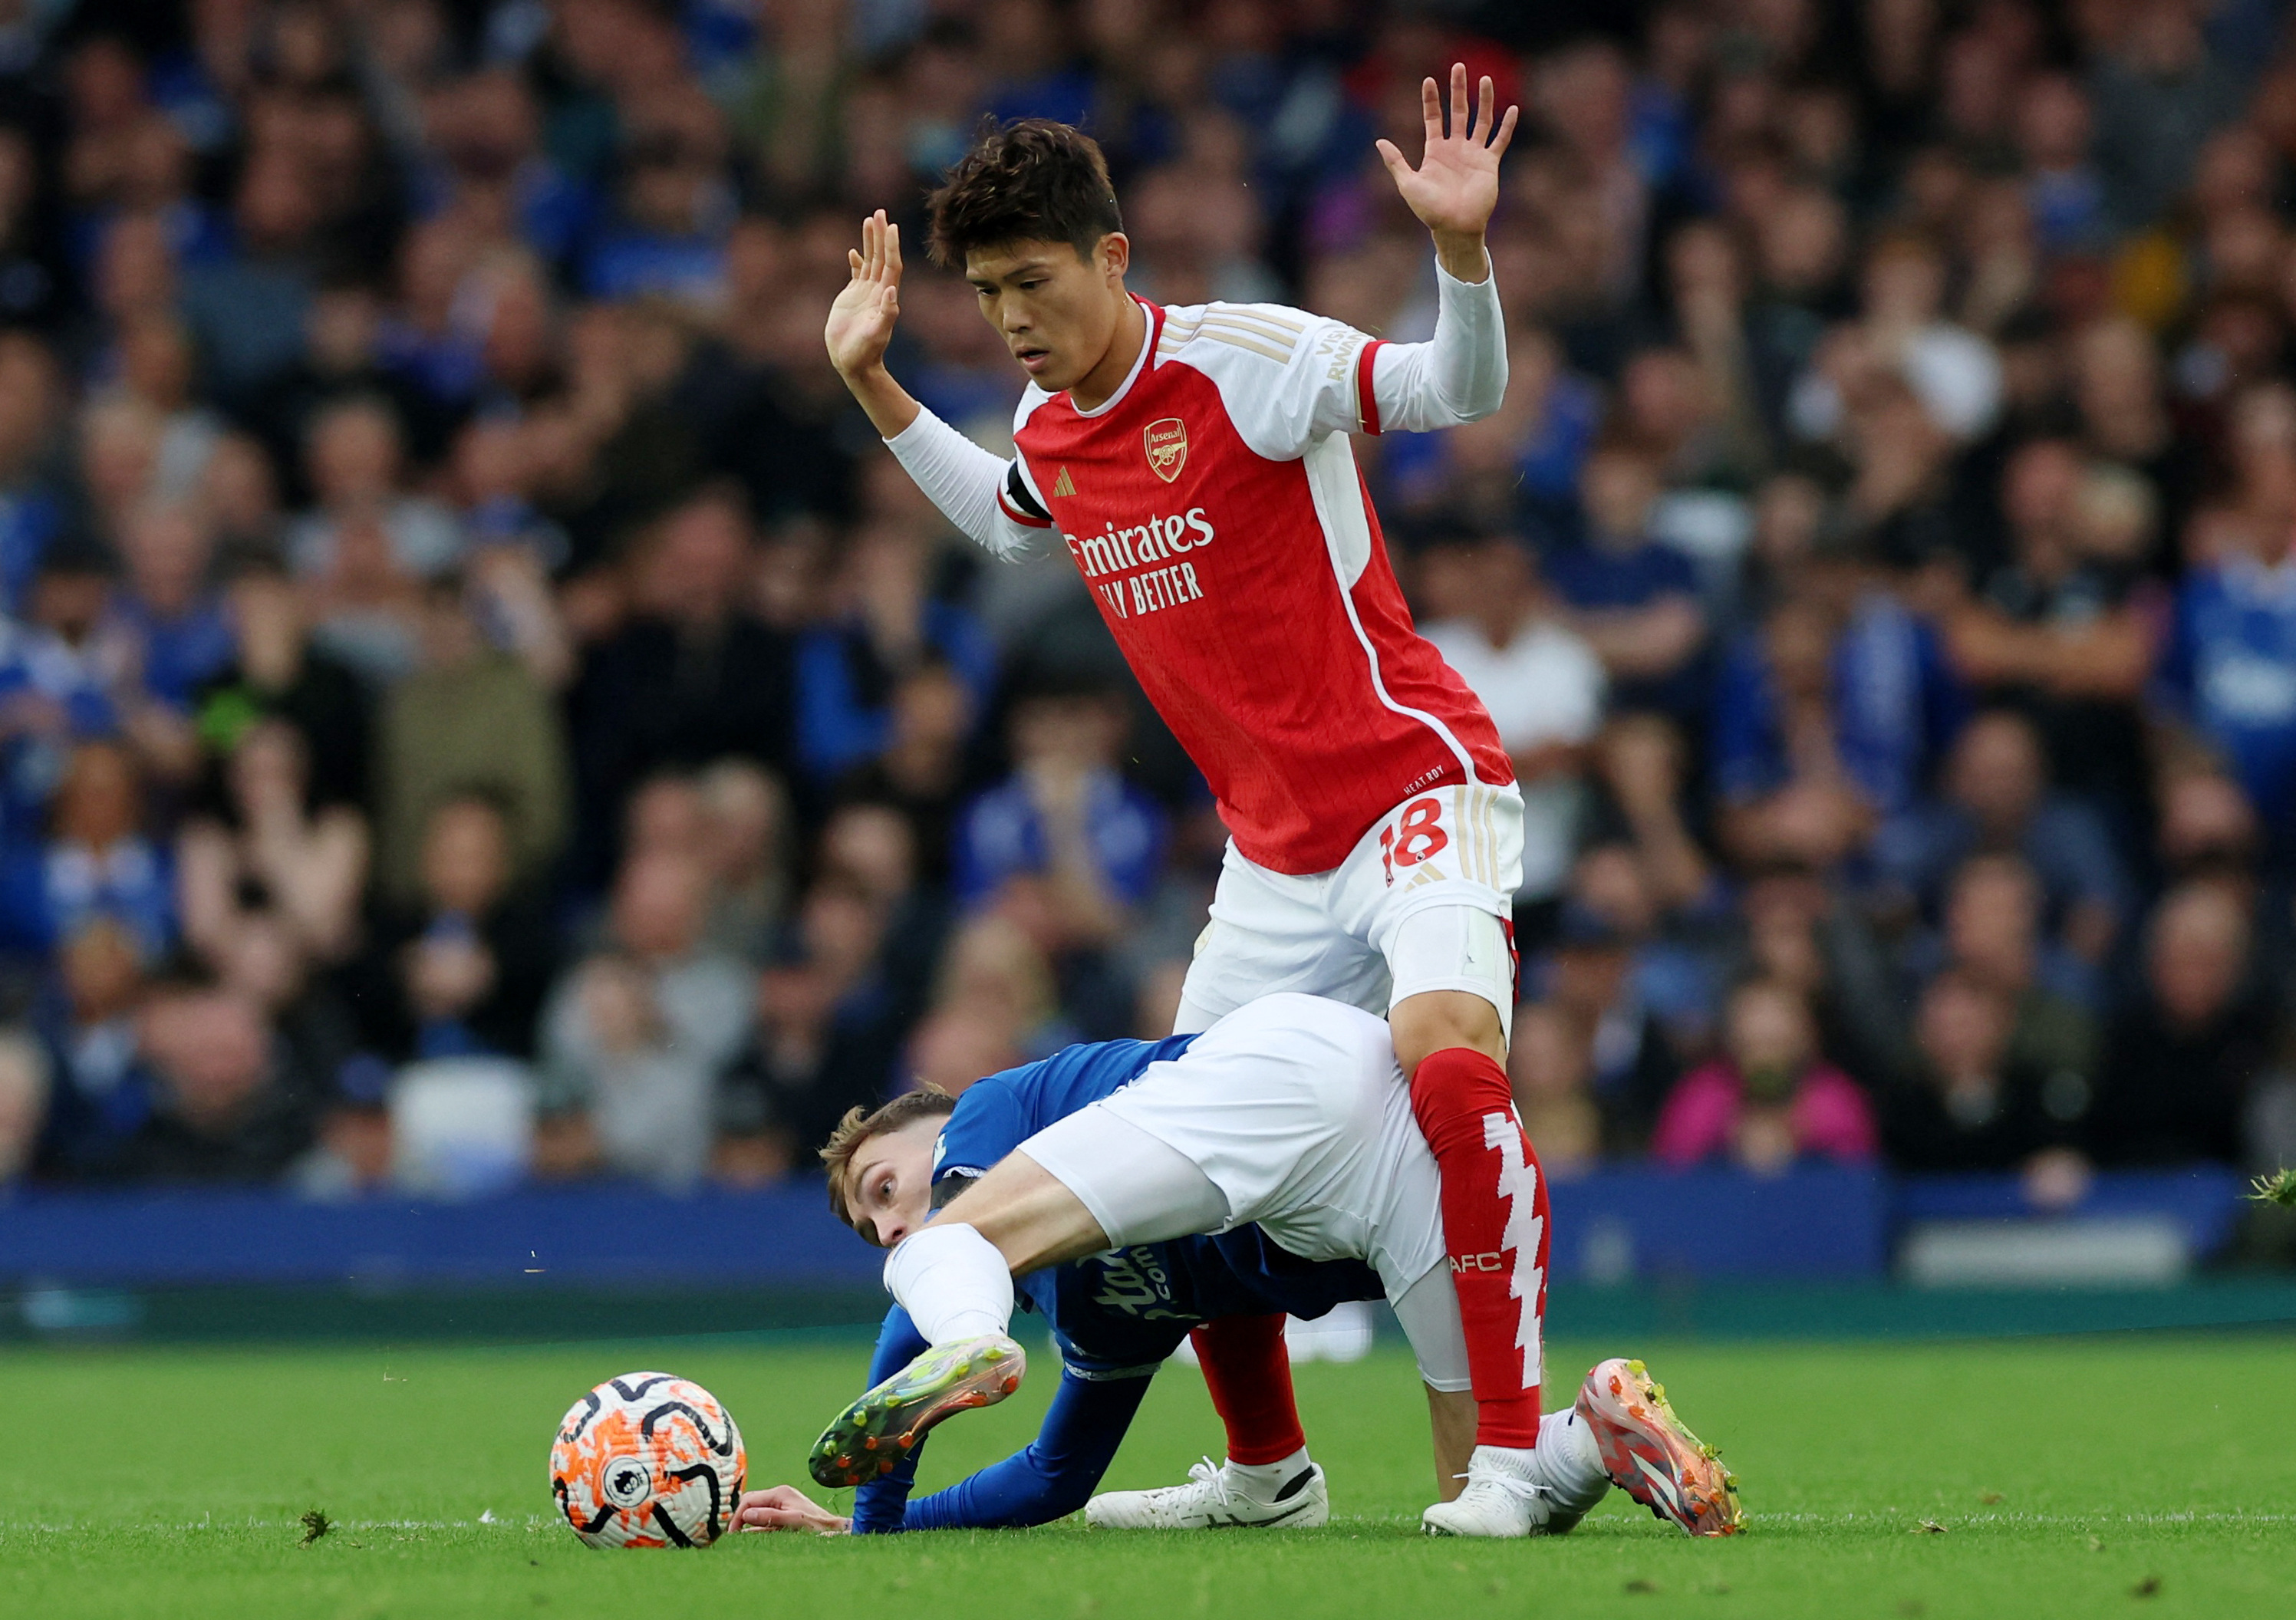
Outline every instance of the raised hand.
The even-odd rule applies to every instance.
[[[849,250],[851,280],[832,304],[824,337],[834,368],[849,382],[881,364],[898,315],[898,289],[902,270],[898,225],[890,223],[881,209],[863,221],[863,246],[859,251]]]
[[[1480,280],[1482,274],[1482,234],[1497,201],[1497,167],[1515,128],[1519,110],[1512,105],[1494,127],[1494,86],[1488,75],[1481,79],[1475,117],[1470,118],[1465,66],[1456,62],[1451,72],[1450,132],[1445,132],[1442,102],[1436,81],[1430,77],[1423,85],[1425,147],[1421,165],[1414,169],[1391,141],[1378,140],[1377,148],[1406,204],[1433,235],[1449,269],[1457,275],[1464,266],[1472,265],[1472,273],[1463,279]]]

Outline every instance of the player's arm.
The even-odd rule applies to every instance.
[[[898,230],[880,209],[863,222],[863,249],[849,251],[850,280],[831,307],[824,336],[833,366],[903,467],[954,526],[1001,558],[1022,555],[1036,550],[1053,529],[1050,517],[1018,457],[1008,462],[979,446],[925,408],[892,377],[884,360],[898,313],[898,289],[902,273]]]
[[[1049,1522],[1081,1510],[1102,1479],[1145,1395],[1152,1373],[1113,1378],[1086,1378],[1066,1368],[1037,1437],[1024,1450],[939,1492],[909,1504],[902,1527],[912,1530],[973,1527],[1023,1527]]]
[[[1431,233],[1439,263],[1439,312],[1435,335],[1425,344],[1375,346],[1359,363],[1372,367],[1364,426],[1374,432],[1384,427],[1424,430],[1477,420],[1496,411],[1504,400],[1507,374],[1504,323],[1485,241],[1486,228],[1497,201],[1497,168],[1515,127],[1519,110],[1511,106],[1495,125],[1493,81],[1481,78],[1475,116],[1470,119],[1466,68],[1456,63],[1451,73],[1450,129],[1446,135],[1441,96],[1431,77],[1422,85],[1425,144],[1421,166],[1414,169],[1393,143],[1382,138],[1376,145],[1405,201]]]

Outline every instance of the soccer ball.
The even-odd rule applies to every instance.
[[[709,1544],[727,1529],[744,1485],[745,1453],[738,1428],[717,1399],[695,1383],[658,1371],[639,1371],[608,1379],[577,1402],[561,1423],[551,1455],[552,1489],[560,1509],[578,1537],[593,1547],[693,1547]]]

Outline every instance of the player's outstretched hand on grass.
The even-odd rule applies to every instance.
[[[824,340],[834,368],[848,380],[882,364],[898,315],[898,289],[902,270],[898,230],[881,209],[864,220],[862,250],[849,251],[851,279],[830,307]]]
[[[740,1498],[733,1517],[734,1526],[740,1531],[806,1531],[826,1535],[849,1533],[850,1518],[832,1514],[791,1486],[778,1485],[769,1488],[747,1492]]]
[[[1381,138],[1375,144],[1406,204],[1434,236],[1447,262],[1455,251],[1469,253],[1477,271],[1469,279],[1480,279],[1483,233],[1497,200],[1497,170],[1516,126],[1519,110],[1512,105],[1494,126],[1495,86],[1488,75],[1480,79],[1476,115],[1470,119],[1465,64],[1455,63],[1450,77],[1451,110],[1447,135],[1439,86],[1431,77],[1423,82],[1425,146],[1422,162],[1414,170],[1392,142]]]

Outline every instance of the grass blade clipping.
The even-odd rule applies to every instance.
[[[2272,1174],[2256,1178],[2252,1184],[2251,1197],[2257,1201],[2273,1204],[2284,1207],[2296,1207],[2296,1169],[2284,1168]]]

